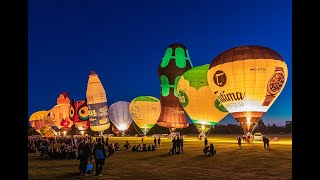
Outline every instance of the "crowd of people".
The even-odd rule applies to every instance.
[[[132,151],[137,152],[150,151],[154,151],[156,150],[156,146],[152,144],[153,145],[148,145],[148,148],[146,144],[145,144],[145,143],[141,145],[143,146],[139,145],[141,144],[135,145],[132,147]]]
[[[109,142],[109,138],[104,138],[104,136],[101,136],[95,139],[90,136],[57,136],[48,138],[36,135],[28,136],[28,152],[31,153],[40,152],[40,156],[48,157],[46,158],[51,159],[79,159],[79,174],[86,176],[91,173],[101,177],[103,168],[106,158],[112,156],[116,151],[120,151],[122,146],[117,142],[113,144]],[[160,147],[161,141],[160,137],[154,137],[153,144],[149,144],[143,143],[143,137],[141,144],[133,145],[130,151],[134,152],[156,151],[157,147]],[[172,147],[168,153],[169,155],[175,154],[179,154],[183,153],[184,139],[180,136],[176,136],[172,138]],[[208,146],[208,139],[204,135],[204,147],[203,152],[205,156],[212,156],[217,154],[216,150],[211,142]],[[269,138],[264,135],[263,139],[264,149],[270,149],[269,142]],[[237,139],[238,144],[240,149],[242,149],[242,141],[249,142],[247,137],[245,138],[239,136]],[[123,146],[125,152],[129,151],[130,144],[127,140]],[[91,169],[88,169],[92,159],[94,159],[95,165],[95,171]]]

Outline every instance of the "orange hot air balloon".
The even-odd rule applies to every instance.
[[[55,130],[58,130],[62,128],[67,131],[71,130],[71,125],[72,127],[73,123],[70,118],[69,115],[70,104],[70,100],[69,95],[65,92],[64,92],[60,94],[60,95],[57,99],[57,105],[54,106],[50,111],[48,115],[50,118],[51,123],[51,127]]]
[[[288,75],[287,65],[281,56],[275,51],[269,48],[261,46],[240,46],[224,51],[215,58],[213,60],[210,65],[207,76],[208,82],[211,90],[217,97],[222,104],[228,111],[238,122],[246,134],[247,133],[251,133],[261,118],[267,111],[275,101],[283,89],[286,83]]]
[[[161,109],[161,113],[159,118],[157,122],[158,125],[164,127],[169,128],[172,133],[178,128],[185,128],[189,126],[186,113],[180,103],[178,97],[177,85],[180,78],[183,74],[185,72],[193,67],[189,56],[188,49],[184,45],[176,43],[171,45],[167,47],[165,54],[158,68],[158,76],[160,81],[161,89],[160,97]]]

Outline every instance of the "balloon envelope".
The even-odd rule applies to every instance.
[[[54,106],[50,111],[48,115],[50,120],[51,127],[55,130],[61,129],[63,127],[67,130],[71,130],[71,125],[72,127],[73,123],[69,117],[70,101],[68,94],[66,92],[62,92],[57,99],[57,105]]]
[[[109,117],[112,123],[122,132],[123,132],[128,129],[128,128],[131,124],[133,121],[131,118],[129,110],[129,104],[131,103],[124,101],[118,101],[114,103],[109,107]]]
[[[75,125],[79,130],[87,130],[90,125],[88,108],[86,100],[82,100],[78,101],[72,100],[69,112],[70,118]]]
[[[188,114],[191,119],[200,132],[205,133],[213,126],[223,119],[228,113],[228,112],[223,106],[212,92],[209,87],[207,79],[207,75],[209,64],[206,65],[198,66],[188,70],[183,74],[178,83],[179,100],[184,109]]]
[[[154,97],[150,96],[140,96],[135,98],[130,102],[129,109],[130,115],[133,120],[139,127],[145,135],[156,123],[160,115],[161,109],[160,100]]]
[[[86,93],[87,103],[89,112],[90,128],[94,131],[103,131],[109,128],[110,127],[110,123],[108,117],[108,110],[106,93],[104,88],[98,76],[95,72],[91,71],[89,75],[89,76]]]
[[[175,131],[176,128],[185,128],[189,126],[186,114],[184,110],[179,101],[178,96],[177,86],[179,79],[182,75],[185,72],[193,67],[189,56],[188,49],[184,45],[176,43],[171,45],[167,47],[165,54],[158,68],[158,77],[160,81],[161,89],[160,97],[161,107],[161,113],[157,123],[160,126],[170,128],[171,131]]]
[[[245,132],[252,132],[257,123],[274,102],[283,89],[286,83],[288,75],[288,71],[287,66],[282,57],[275,51],[269,48],[261,46],[240,46],[225,51],[218,55],[211,63],[208,72],[207,77],[210,88],[222,104],[237,121]]]
[[[48,128],[51,126],[47,123],[46,123],[45,119],[46,119],[49,113],[49,111],[45,110],[41,110],[43,111],[38,111],[33,113],[29,118],[29,121],[32,128],[36,130],[39,130],[43,128]]]

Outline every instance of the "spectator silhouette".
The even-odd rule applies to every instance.
[[[239,147],[239,149],[242,149],[241,140],[241,138],[240,135],[237,139]]]
[[[176,143],[177,153],[180,154],[180,150],[181,142],[179,137],[177,137]]]
[[[161,140],[159,135],[158,140],[158,145],[160,148],[160,144]]]
[[[208,144],[208,141],[206,136],[204,142],[205,148]]]
[[[209,149],[209,153],[210,151],[211,155],[215,155],[216,153],[216,149],[215,151],[213,143],[211,143]]]
[[[154,144],[156,147],[157,144],[157,140],[155,136],[154,138]]]
[[[184,141],[182,137],[181,136],[180,142],[181,150],[181,154],[183,151],[183,143],[184,145],[183,141]]]
[[[104,145],[101,143],[101,139],[99,137],[98,142],[95,146],[93,150],[94,154],[95,161],[96,165],[96,175],[98,176],[102,176],[101,171],[102,171],[106,156],[106,153]]]
[[[90,149],[88,142],[87,144],[87,139],[84,139],[83,142],[81,142],[78,146],[78,155],[80,162],[80,175],[84,175],[87,176],[86,172],[87,170],[88,159],[91,155],[91,147]]]

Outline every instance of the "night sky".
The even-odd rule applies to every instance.
[[[93,1],[77,0],[72,1],[56,0],[28,0],[28,115],[40,110],[49,110],[56,105],[56,100],[61,92],[66,91],[71,99],[83,100],[85,96],[89,72],[93,70],[97,73],[106,91],[109,106],[114,102],[122,100],[129,102],[137,96],[148,95],[160,98],[160,84],[157,72],[159,65],[167,47],[173,43],[181,43],[187,47],[194,67],[210,63],[219,54],[225,50],[238,46],[247,45],[259,45],[271,48],[278,52],[287,63],[289,75],[284,89],[272,106],[262,118],[266,125],[269,124],[284,125],[285,121],[292,120],[292,0],[250,0],[242,1],[232,0],[218,1],[204,0],[200,1],[166,0],[157,1],[145,0],[97,0]],[[238,123],[229,115],[219,123]]]

